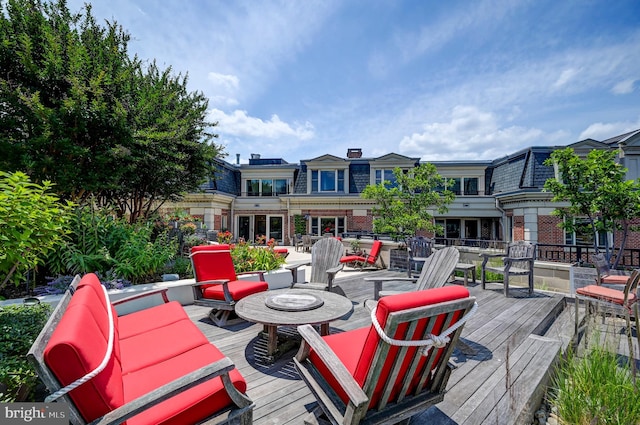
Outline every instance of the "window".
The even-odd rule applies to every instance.
[[[344,170],[312,170],[311,174],[312,178],[312,192],[344,192]]]
[[[460,195],[461,193],[461,179],[459,178],[448,178],[446,181],[446,188],[450,191],[454,193],[456,195]]]
[[[478,178],[464,178],[464,195],[478,195]]]
[[[575,232],[569,232],[565,230],[565,244],[570,245],[584,245],[593,246],[594,236],[592,229],[587,219],[575,219]],[[605,246],[607,241],[608,233],[603,231],[598,231],[598,246]]]
[[[248,179],[246,182],[246,196],[274,196],[288,193],[288,183],[287,179]]]
[[[396,177],[392,169],[376,169],[375,172],[375,185],[382,183],[383,181],[387,181],[388,183],[385,187],[396,187],[397,185]]]
[[[346,231],[345,226],[345,217],[311,217],[311,233],[314,235],[318,235],[320,236],[329,233],[335,236],[339,236]]]

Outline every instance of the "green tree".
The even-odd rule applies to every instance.
[[[393,172],[396,179],[396,184],[392,185],[387,181],[374,185],[368,185],[360,195],[364,198],[376,201],[376,206],[372,207],[374,231],[381,233],[388,233],[397,238],[403,238],[415,235],[417,231],[424,231],[436,233],[441,233],[442,229],[434,223],[433,216],[430,211],[435,210],[441,214],[447,212],[447,207],[456,197],[451,191],[438,189],[444,187],[445,179],[437,173],[437,168],[432,164],[424,163],[406,173],[397,167]]]
[[[47,255],[63,243],[64,236],[67,232],[67,225],[70,219],[71,207],[70,203],[63,203],[52,191],[52,183],[44,181],[41,185],[32,183],[24,173],[18,172],[10,174],[5,172],[0,172],[0,290],[9,282],[14,282],[16,286],[25,281],[27,272],[43,264]]]
[[[127,47],[130,35],[115,23],[97,24],[88,5],[79,13],[70,13],[65,0],[50,2],[39,0],[8,0],[0,12],[0,103],[4,107],[0,119],[0,169],[25,171],[35,181],[52,180],[61,196],[79,203],[97,202],[103,206],[113,207],[120,216],[128,215],[132,221],[148,215],[165,200],[174,199],[184,192],[196,190],[201,182],[210,174],[212,158],[222,154],[222,148],[211,141],[215,137],[209,130],[217,124],[206,122],[207,99],[200,93],[186,91],[187,76],[173,76],[170,68],[160,71],[154,61],[146,67],[137,57],[129,58]]]
[[[620,231],[622,236],[618,240],[614,240],[614,246],[605,245],[605,254],[609,260],[616,247],[621,253],[624,248],[633,219],[640,216],[640,185],[638,181],[626,180],[626,169],[615,161],[616,153],[612,151],[598,150],[591,150],[585,158],[580,158],[570,147],[556,151],[545,161],[545,165],[557,167],[558,177],[549,179],[545,182],[544,190],[553,193],[553,202],[568,202],[569,206],[556,208],[552,214],[563,219],[559,226],[569,232],[574,232],[585,223],[593,236],[594,251],[599,252],[598,233]],[[620,256],[615,257],[614,267],[618,265]]]

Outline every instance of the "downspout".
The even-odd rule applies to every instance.
[[[499,199],[495,197],[495,206],[497,210],[501,212],[500,227],[501,227],[503,236],[506,237],[505,224],[506,217],[506,213],[504,209],[501,208]],[[507,241],[508,242],[510,242],[511,236],[510,234],[509,237]]]
[[[238,229],[236,228],[235,213],[235,202],[236,198],[234,197],[231,202],[230,215],[231,225],[232,232],[237,238],[238,233]]]
[[[290,209],[290,200],[291,199],[287,198],[287,213],[286,218],[287,216],[286,225],[286,236],[291,242],[290,231],[290,220],[291,216]]]

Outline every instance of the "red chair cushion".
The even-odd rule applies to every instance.
[[[196,281],[200,281],[226,279],[232,281],[238,280],[235,270],[232,257],[230,251],[230,245],[226,244],[220,244],[218,245],[207,245],[195,246],[191,248],[192,259]]]
[[[107,350],[108,336],[108,318],[103,303],[90,286],[78,287],[44,351],[44,361],[63,387],[68,385],[95,369],[102,361]],[[83,418],[89,422],[122,405],[124,397],[117,333],[114,342],[114,350],[105,369],[94,378],[68,393]]]
[[[350,256],[345,256],[340,259],[340,263],[363,262],[366,262],[367,259],[361,256],[353,255],[348,255]]]
[[[627,283],[630,277],[631,276],[619,275],[606,275],[601,278],[601,283],[610,284],[621,284],[623,285]]]
[[[118,317],[118,324],[120,339],[122,340],[148,331],[166,326],[181,320],[188,319],[188,316],[178,301],[171,301],[171,302],[162,304],[149,308],[133,312],[123,316]]]
[[[196,326],[187,318],[160,328],[153,329],[141,334],[136,335],[120,341],[120,347],[122,355],[122,373],[127,374],[180,355],[199,346],[209,344],[208,340]]]
[[[167,424],[178,425],[199,423],[213,413],[221,410],[231,405],[231,400],[224,390],[221,378],[218,377],[179,394],[151,408],[132,418],[127,420],[127,425],[146,425]],[[223,355],[214,345],[206,344],[192,350],[124,376],[124,383],[125,401],[128,402],[146,393],[215,361],[222,359]],[[235,368],[229,375],[234,385],[240,392],[246,392],[246,381]]]
[[[588,285],[588,286],[581,288],[576,289],[576,293],[581,295],[599,299],[616,304],[623,305],[624,301],[624,292],[619,290],[605,287],[597,285]],[[628,297],[628,303],[630,304],[634,303],[636,299],[636,295],[634,293],[630,293]]]
[[[266,291],[269,287],[267,282],[263,281],[245,281],[237,280],[235,281],[231,281],[227,283],[231,296],[234,301],[237,301],[249,295],[260,292]],[[209,285],[203,291],[203,298],[224,301],[223,285]]]

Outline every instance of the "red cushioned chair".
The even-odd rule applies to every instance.
[[[194,287],[194,304],[203,306],[212,307],[209,316],[214,323],[221,327],[232,323],[230,319],[235,307],[236,302],[249,295],[268,290],[268,284],[264,278],[263,272],[250,272],[236,273],[231,255],[230,246],[226,244],[212,245],[194,246],[191,250],[191,257],[196,283]],[[259,280],[253,281],[238,280],[238,275],[248,275],[250,274],[257,275]],[[233,322],[242,320],[234,317]]]
[[[475,300],[463,286],[451,286],[390,296],[381,299],[372,314],[379,327],[373,325],[341,333],[320,337],[311,325],[299,326],[298,330],[303,339],[301,347],[294,360],[296,368],[320,404],[307,420],[311,423],[318,423],[325,414],[332,424],[380,424],[408,422],[409,418],[442,400],[451,369],[448,362],[469,312],[474,308]]]
[[[609,262],[604,254],[600,253],[593,255],[593,260],[597,270],[597,280],[596,284],[601,285],[601,284],[616,285],[624,285],[629,281],[629,276],[624,274],[612,274],[610,267]]]
[[[636,336],[640,345],[640,320],[639,318],[640,310],[638,306],[638,286],[640,279],[640,269],[636,269],[632,273],[630,277],[628,277],[623,290],[620,290],[595,284],[576,289],[575,300],[575,332],[577,336],[580,329],[578,312],[579,302],[581,300],[585,302],[585,327],[589,322],[589,316],[594,305],[596,313],[599,309],[602,314],[603,321],[607,314],[624,316],[626,321],[626,331],[629,347],[630,358],[634,358],[631,328],[631,319],[632,313],[635,317]]]
[[[354,267],[360,268],[361,270],[368,267],[384,268],[385,266],[383,261],[380,255],[382,246],[382,242],[378,240],[375,240],[369,253],[364,255],[365,256],[353,255],[344,256],[340,259],[340,263]],[[380,263],[379,267],[378,267],[378,263]]]

